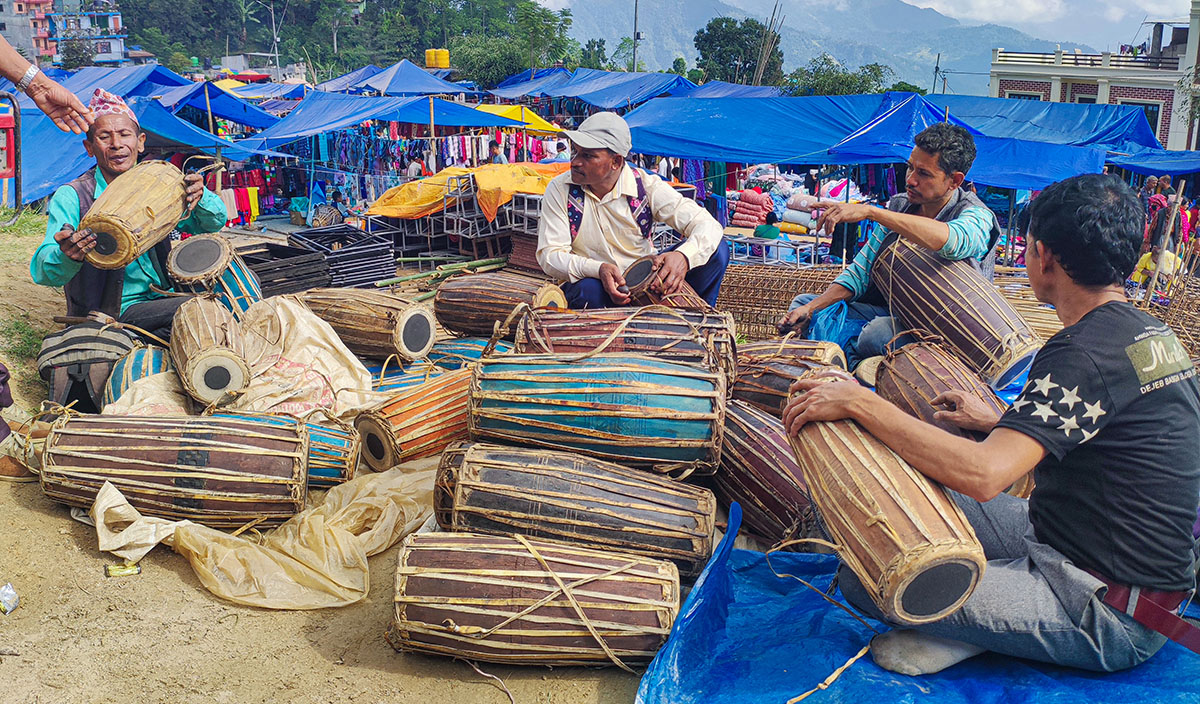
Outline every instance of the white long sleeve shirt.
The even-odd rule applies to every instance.
[[[584,186],[583,218],[576,238],[572,242],[567,212],[567,198],[572,181],[570,170],[556,177],[548,184],[543,200],[538,233],[537,261],[547,274],[573,283],[585,278],[598,278],[601,264],[612,263],[622,272],[638,258],[655,253],[651,241],[643,236],[631,212],[628,197],[637,197],[637,183],[632,168],[625,164],[615,187],[603,197],[598,197]],[[657,176],[643,173],[642,178],[650,211],[655,221],[664,223],[687,237],[677,250],[687,258],[690,269],[704,265],[719,245],[724,232],[718,222],[696,202],[685,198]]]

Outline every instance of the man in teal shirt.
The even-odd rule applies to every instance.
[[[98,161],[96,168],[72,182],[57,189],[49,201],[46,237],[34,254],[29,269],[36,284],[64,288],[67,295],[67,315],[84,316],[93,311],[99,311],[163,337],[169,334],[171,319],[184,297],[167,297],[153,290],[171,288],[165,269],[169,239],[139,257],[121,271],[102,271],[85,262],[85,256],[95,245],[95,235],[86,229],[78,229],[82,215],[113,180],[133,167],[145,146],[145,137],[133,113],[120,98],[99,89],[89,105],[97,117],[84,140],[85,150]],[[218,195],[205,189],[200,175],[193,174],[185,177],[187,217],[177,225],[180,230],[193,233],[213,232],[221,229],[227,220],[224,204]]]

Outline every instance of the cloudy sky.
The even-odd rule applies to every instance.
[[[913,5],[932,8],[946,15],[967,23],[981,23],[990,22],[1015,27],[1035,36],[1052,40],[1076,41],[1088,44],[1099,50],[1115,50],[1122,43],[1139,43],[1149,38],[1149,28],[1140,26],[1144,19],[1176,19],[1189,15],[1190,0],[903,0]]]

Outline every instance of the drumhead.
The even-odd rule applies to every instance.
[[[361,451],[362,458],[372,471],[386,471],[396,465],[397,448],[390,426],[385,419],[378,417],[374,412],[364,412],[355,421],[355,426],[362,438]]]
[[[117,240],[111,233],[103,231],[94,231],[96,239],[93,251],[100,255],[109,256],[117,252],[118,248],[118,244]]]
[[[654,271],[653,257],[644,257],[634,262],[625,272],[623,276],[628,287],[632,290],[637,289],[645,285]]]
[[[425,356],[432,347],[434,332],[430,315],[413,314],[406,317],[402,324],[400,339],[403,349],[408,352],[412,359],[417,359]]]
[[[220,240],[210,237],[192,237],[177,244],[170,265],[172,275],[184,278],[192,278],[211,273],[218,269],[223,269],[228,265],[229,251]]]
[[[242,362],[233,353],[222,350],[214,350],[192,363],[186,374],[186,386],[188,391],[199,400],[210,403],[221,399],[226,393],[240,391],[248,385],[249,380],[248,371]]]
[[[899,605],[903,616],[910,618],[916,623],[939,619],[952,611],[972,592],[979,572],[969,563],[955,561],[942,563],[925,570],[908,582],[899,598]]]

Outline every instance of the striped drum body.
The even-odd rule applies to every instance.
[[[174,371],[174,367],[167,349],[155,346],[135,348],[115,363],[105,388],[104,405],[114,403],[135,382],[143,378],[157,374]]]
[[[470,434],[475,439],[573,451],[635,467],[673,474],[712,474],[719,465],[725,408],[725,380],[719,373],[638,355],[601,355],[577,361],[574,355],[524,355],[483,361],[476,368],[470,386]]]
[[[309,440],[306,468],[309,487],[327,488],[354,478],[360,450],[359,434],[353,427],[332,417],[321,417],[305,422]],[[297,418],[284,414],[256,413],[215,413],[211,417],[218,418],[239,419],[284,427],[290,426]]]
[[[254,303],[263,299],[261,287],[256,276],[236,252],[230,242],[219,234],[203,234],[193,236],[174,245],[168,259],[168,273],[177,290],[194,293],[212,293],[220,303],[230,310],[236,320],[241,321],[246,310]]]
[[[458,369],[466,364],[480,360],[489,340],[485,338],[459,338],[441,341],[434,344],[427,357],[430,362],[445,369]],[[512,350],[512,344],[499,340],[491,354],[496,355],[504,354]]]

